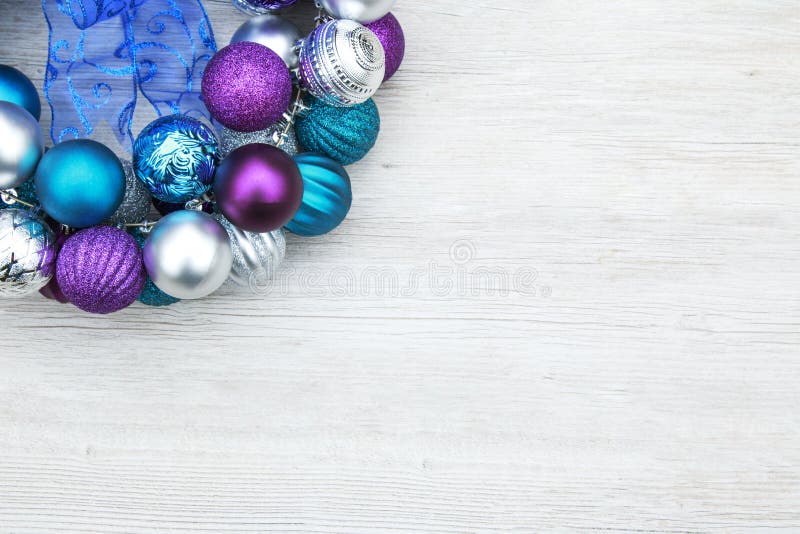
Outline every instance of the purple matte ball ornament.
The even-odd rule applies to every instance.
[[[58,285],[66,298],[77,307],[90,313],[107,314],[123,309],[135,301],[146,281],[141,250],[133,236],[118,228],[107,226],[99,226],[82,230],[69,237],[64,244],[57,258],[56,273]]]
[[[299,169],[293,158],[278,148],[265,144],[249,144],[238,148],[229,154],[217,169],[214,187],[218,207],[225,217],[240,229],[251,232],[264,233],[278,229],[291,220],[301,205],[304,189],[303,179]]]
[[[385,53],[385,72],[384,81],[390,79],[396,72],[399,68],[403,60],[405,52],[405,38],[404,33],[400,24],[396,17],[391,13],[371,23],[365,24],[377,37],[383,46]]]
[[[292,95],[292,80],[288,68],[279,55],[261,44],[250,42],[238,42],[225,47],[212,57],[205,69],[202,81],[202,94],[203,100],[213,118],[226,127],[241,132],[251,132],[263,130],[279,120],[289,107]]]

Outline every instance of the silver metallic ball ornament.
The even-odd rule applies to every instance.
[[[230,273],[233,260],[233,255],[227,232],[216,220],[209,215],[200,211],[188,210],[180,210],[172,213],[161,219],[149,235],[144,247],[144,262],[147,272],[155,285],[168,295],[181,299],[199,299],[216,291],[226,280]]]
[[[44,139],[40,126],[34,117],[25,108],[10,102],[0,101],[0,189],[9,189],[20,185],[33,175],[44,152]]]
[[[288,20],[277,15],[267,14],[252,18],[243,24],[234,34],[231,40],[231,44],[246,41],[258,43],[270,49],[280,56],[290,70],[298,67],[299,63],[298,46],[302,36],[298,27]]]
[[[120,206],[108,221],[113,224],[136,224],[141,222],[146,219],[150,212],[152,207],[152,199],[148,189],[136,176],[131,162],[126,160],[121,160],[125,174],[126,185],[123,200]]]
[[[382,83],[385,72],[385,54],[382,44],[371,30],[352,20],[334,20],[321,25],[312,32],[303,42],[300,52],[300,64],[299,75],[302,85],[313,95],[331,105],[343,107],[355,105],[364,102],[374,95]]]
[[[242,230],[234,225],[220,213],[213,216],[225,229],[229,237],[233,253],[233,263],[230,275],[231,280],[237,284],[248,288],[254,293],[258,294],[266,289],[269,281],[274,277],[285,257],[286,251],[286,243],[284,231],[280,229],[264,233],[255,233]]]
[[[249,144],[254,144],[259,143],[277,146],[280,136],[284,130],[284,124],[277,123],[264,130],[253,132],[240,132],[223,127],[219,129],[219,154],[221,158],[225,158],[228,154],[237,148]],[[287,138],[279,147],[287,153],[293,156],[299,152],[298,140],[293,127],[288,130]]]
[[[56,247],[56,238],[46,223],[36,215],[26,210],[8,208],[0,212],[0,297],[21,297],[37,291],[47,284],[55,273]]]
[[[335,18],[353,20],[364,24],[376,21],[386,15],[391,9],[396,0],[317,0],[317,4],[328,13]]]

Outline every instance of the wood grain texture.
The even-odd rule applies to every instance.
[[[356,197],[350,219],[332,235],[317,239],[291,239],[283,284],[266,296],[222,294],[162,310],[137,305],[110,317],[92,317],[38,298],[0,304],[5,346],[0,353],[0,533],[177,533],[181,532],[446,533],[572,531],[727,532],[800,530],[800,206],[800,4],[795,0],[616,0],[470,2],[402,0],[394,11],[406,29],[409,48],[403,69],[378,95],[384,126],[377,149],[351,169]],[[0,57],[42,83],[46,29],[36,3],[0,0]],[[221,44],[243,19],[223,0],[206,1]]]

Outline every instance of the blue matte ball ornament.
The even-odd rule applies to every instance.
[[[349,165],[362,159],[376,143],[380,129],[380,118],[377,106],[372,99],[351,107],[334,107],[314,98],[308,102],[309,110],[297,117],[295,130],[300,143],[307,151],[323,154],[343,165]]]
[[[303,236],[318,236],[330,232],[344,220],[352,204],[352,192],[349,176],[344,167],[326,156],[310,153],[303,153],[294,158],[301,172],[304,184],[304,192],[301,205],[294,217],[285,227],[293,233]]]
[[[77,139],[60,143],[45,153],[39,164],[34,178],[37,195],[45,212],[58,222],[74,228],[84,228],[98,224],[112,216],[122,202],[126,186],[124,169],[119,159],[109,148],[97,142],[86,139]]]
[[[38,121],[41,115],[41,106],[38,92],[31,80],[20,71],[8,65],[0,65],[0,101],[6,101],[14,103],[24,108]]]
[[[184,115],[169,115],[155,120],[144,129],[135,142],[133,150],[133,164],[137,176],[148,188],[154,197],[167,203],[184,203],[201,196],[211,188],[218,161],[218,142],[215,134],[210,128],[198,120]]]

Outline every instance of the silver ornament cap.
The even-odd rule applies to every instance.
[[[270,49],[280,56],[290,70],[296,69],[299,64],[298,46],[302,36],[298,27],[288,20],[277,15],[267,14],[252,18],[243,24],[234,34],[231,40],[231,44],[245,41],[258,43]]]
[[[36,215],[26,210],[8,208],[0,212],[0,297],[20,297],[36,292],[50,281],[55,271],[56,249],[56,240],[53,233],[45,222]]]
[[[382,45],[375,34],[364,26],[352,20],[334,20],[321,25],[305,39],[300,51],[300,65],[299,74],[302,85],[313,95],[330,105],[342,107],[352,106],[364,102],[374,95],[382,83],[385,72],[385,53]]]
[[[231,244],[233,253],[233,263],[230,275],[230,279],[236,284],[247,288],[257,295],[267,289],[269,281],[274,277],[285,257],[286,251],[286,243],[284,231],[280,229],[264,233],[247,232],[237,227],[220,213],[213,216],[225,229],[228,234]]]
[[[334,18],[354,20],[363,24],[374,22],[389,13],[396,0],[317,0],[317,4]]]
[[[147,271],[154,284],[168,295],[181,299],[196,299],[204,297],[216,291],[227,279],[231,269],[233,257],[228,235],[223,227],[211,216],[200,211],[188,210],[180,210],[172,213],[161,219],[149,235],[144,247],[144,263]]]
[[[33,175],[44,152],[44,139],[40,126],[34,117],[24,108],[16,104],[0,100],[0,189],[10,189],[20,185]]]

